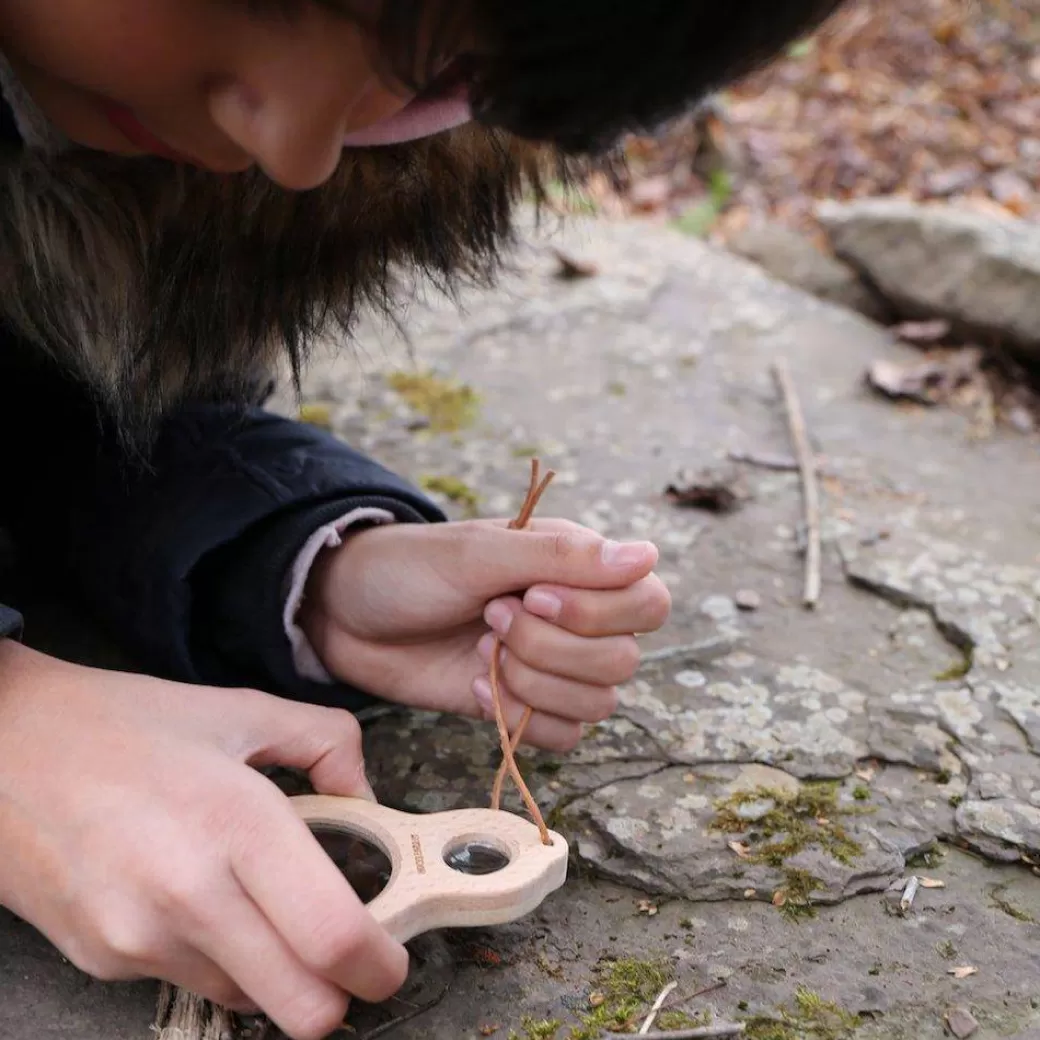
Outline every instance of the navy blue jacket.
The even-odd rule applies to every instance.
[[[296,673],[282,622],[288,572],[301,546],[318,527],[360,506],[381,507],[405,522],[441,522],[444,514],[406,482],[321,430],[263,411],[261,392],[253,408],[206,401],[185,407],[166,419],[147,468],[128,460],[83,388],[0,326],[0,524],[14,539],[19,571],[33,583],[73,592],[148,674],[197,683],[258,688],[296,699],[357,709],[369,700],[362,691],[301,680]],[[18,611],[0,602],[0,637],[19,635],[24,621]],[[18,139],[9,110],[0,112],[0,140]]]

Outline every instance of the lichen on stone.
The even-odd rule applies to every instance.
[[[419,484],[424,490],[441,495],[462,508],[467,517],[473,517],[477,515],[480,503],[480,495],[460,479],[450,476],[428,475],[419,477]]]
[[[395,372],[386,377],[388,384],[406,403],[417,414],[428,420],[430,431],[436,433],[454,433],[470,427],[476,420],[479,410],[479,397],[472,387],[449,380],[442,379],[429,372],[417,373]]]

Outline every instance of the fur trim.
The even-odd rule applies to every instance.
[[[489,282],[512,235],[512,210],[525,191],[539,191],[541,169],[557,160],[543,149],[474,125],[409,146],[345,152],[340,168],[327,185],[306,194],[283,191],[259,173],[222,177],[156,160],[130,160],[84,151],[46,157],[27,150],[0,156],[0,256],[5,289],[0,319],[94,390],[106,414],[132,438],[148,437],[163,414],[185,399],[248,397],[286,357],[297,379],[309,347],[322,335],[349,332],[359,307],[368,304],[391,312],[403,276],[423,275],[448,291],[462,279]]]

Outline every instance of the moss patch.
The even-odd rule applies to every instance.
[[[1005,882],[993,887],[990,891],[990,901],[993,906],[1014,919],[1021,922],[1035,924],[1037,919],[1030,913],[1016,906],[1007,899],[1006,892],[1011,882]]]
[[[861,846],[851,838],[841,823],[841,819],[871,811],[866,806],[843,806],[838,799],[840,785],[833,782],[802,784],[797,794],[764,788],[748,791],[739,791],[716,803],[716,815],[711,824],[713,830],[741,837],[748,850],[744,858],[750,863],[767,866],[784,871],[784,882],[774,897],[774,903],[787,916],[795,918],[813,915],[811,894],[822,886],[821,882],[806,871],[788,867],[786,861],[809,847],[817,847],[840,863],[849,864],[863,852]],[[749,819],[744,809],[756,809],[755,818]],[[764,804],[770,806],[764,813],[756,811]]]
[[[933,843],[906,859],[906,867],[914,869],[922,868],[933,869],[941,865],[944,854],[938,843]]]
[[[425,490],[443,495],[450,501],[460,506],[463,510],[467,517],[475,517],[479,511],[480,496],[463,481],[457,478],[448,476],[426,475],[419,478],[419,484]]]
[[[437,433],[452,433],[472,426],[479,413],[479,398],[475,391],[467,385],[439,378],[429,373],[406,373],[400,372],[389,375],[388,384],[408,405],[413,411],[427,419],[431,431]]]
[[[946,670],[934,676],[935,681],[954,681],[962,679],[971,672],[974,664],[974,648],[968,648],[962,652],[962,657],[949,666]]]
[[[521,1032],[513,1031],[509,1032],[509,1040],[555,1040],[563,1023],[558,1020],[536,1020],[532,1018],[524,1018],[521,1023]]]
[[[746,1037],[750,1040],[844,1040],[854,1034],[860,1022],[857,1016],[804,987],[799,987],[795,995],[793,1008],[781,1007],[776,1016],[754,1016],[746,1020]]]
[[[526,1033],[514,1034],[516,1040],[555,1040],[559,1032],[559,1040],[596,1040],[604,1033],[636,1034],[658,995],[674,979],[674,973],[668,961],[649,961],[632,958],[609,958],[600,962],[595,971],[592,987],[587,999],[588,1011],[578,1016],[577,1023],[523,1023]],[[696,1017],[675,1009],[663,1009],[657,1017],[656,1028],[663,1031],[672,1031],[708,1024],[708,1013]],[[537,1028],[548,1029],[553,1024],[557,1032],[538,1032]]]
[[[302,406],[299,412],[299,421],[326,430],[332,430],[332,409],[330,405],[321,403],[309,403]]]

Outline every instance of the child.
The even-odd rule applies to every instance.
[[[408,484],[333,438],[261,410],[281,358],[298,371],[315,337],[349,327],[359,305],[393,306],[396,274],[488,278],[509,235],[511,208],[548,162],[565,167],[671,115],[749,68],[826,14],[837,0],[648,0],[636,5],[569,0],[146,0],[0,0],[3,302],[0,306],[0,439],[5,457],[0,517],[34,586],[76,595],[118,637],[147,675],[98,671],[45,656],[18,643],[22,617],[0,605],[0,683],[0,903],[35,925],[80,968],[102,979],[162,977],[232,1008],[261,1008],[298,1040],[323,1036],[342,1020],[350,995],[381,1001],[403,983],[408,954],[375,923],[259,766],[303,767],[319,791],[370,798],[354,711],[373,697],[425,709],[488,717],[491,632],[504,637],[507,716],[535,709],[528,740],[545,748],[573,748],[584,724],[605,718],[639,661],[635,635],[659,628],[670,609],[651,544],[615,544],[567,521],[539,520],[525,533],[498,521],[450,523]]]

